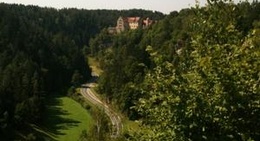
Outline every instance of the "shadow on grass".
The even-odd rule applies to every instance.
[[[34,125],[34,128],[39,136],[40,136],[45,139],[43,140],[57,141],[57,136],[64,135],[66,134],[61,131],[77,126],[81,122],[68,118],[64,118],[67,117],[65,116],[70,114],[68,111],[64,110],[61,108],[63,105],[62,101],[60,99],[61,96],[53,96],[55,97],[48,98],[47,103],[48,106],[46,106],[46,113],[44,117],[43,123],[39,126]]]

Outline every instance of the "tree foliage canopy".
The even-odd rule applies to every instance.
[[[173,12],[147,30],[130,31],[109,38],[110,46],[104,46],[99,48],[96,55],[103,64],[104,74],[101,76],[99,86],[100,92],[104,93],[113,101],[115,101],[122,105],[121,109],[127,113],[130,118],[135,119],[140,119],[143,124],[143,130],[132,137],[138,140],[258,140],[260,135],[259,126],[260,90],[259,83],[260,57],[259,34],[259,23],[260,19],[259,14],[259,4],[256,0],[253,3],[243,2],[236,4],[228,0],[209,0],[207,6],[188,9],[184,9],[179,12]],[[100,41],[101,45],[105,42]]]
[[[141,134],[142,140],[257,140],[260,136],[259,124],[260,114],[260,91],[259,87],[260,69],[260,54],[259,37],[258,33],[259,27],[255,26],[246,36],[242,36],[241,32],[237,28],[237,6],[232,3],[225,3],[222,1],[215,1],[203,9],[198,9],[192,26],[191,42],[190,46],[184,47],[181,52],[177,57],[180,61],[175,65],[164,59],[159,55],[152,56],[156,63],[156,67],[148,72],[141,87],[142,94],[144,97],[139,100],[136,109],[141,112],[143,119],[143,123],[149,130],[148,134]]]

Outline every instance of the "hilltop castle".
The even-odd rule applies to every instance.
[[[144,20],[143,20],[139,17],[128,17],[124,18],[120,16],[117,21],[117,23],[116,27],[110,27],[108,28],[108,32],[112,34],[120,33],[122,32],[131,29],[129,30],[134,30],[140,28],[142,28],[143,29],[148,27],[153,24],[153,21],[148,18],[147,18]]]

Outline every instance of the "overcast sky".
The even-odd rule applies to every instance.
[[[0,2],[9,3],[19,3],[27,5],[37,5],[43,7],[65,8],[74,8],[95,9],[134,9],[132,8],[151,10],[155,11],[159,11],[167,14],[172,11],[178,11],[181,9],[190,7],[195,5],[195,0],[0,0]],[[199,0],[201,4],[201,5],[205,5],[206,0]],[[236,0],[234,1],[238,1],[240,0]]]

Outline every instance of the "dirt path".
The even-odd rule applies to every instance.
[[[112,134],[111,136],[116,138],[117,137],[120,135],[122,127],[122,124],[120,116],[114,111],[108,105],[95,95],[95,93],[90,89],[94,87],[95,87],[96,83],[95,82],[95,77],[96,79],[98,75],[97,75],[94,73],[92,73],[92,75],[93,79],[89,82],[83,85],[82,84],[82,88],[80,88],[80,91],[84,98],[85,98],[90,102],[98,107],[102,109],[104,109],[105,112],[110,119],[112,124]]]

